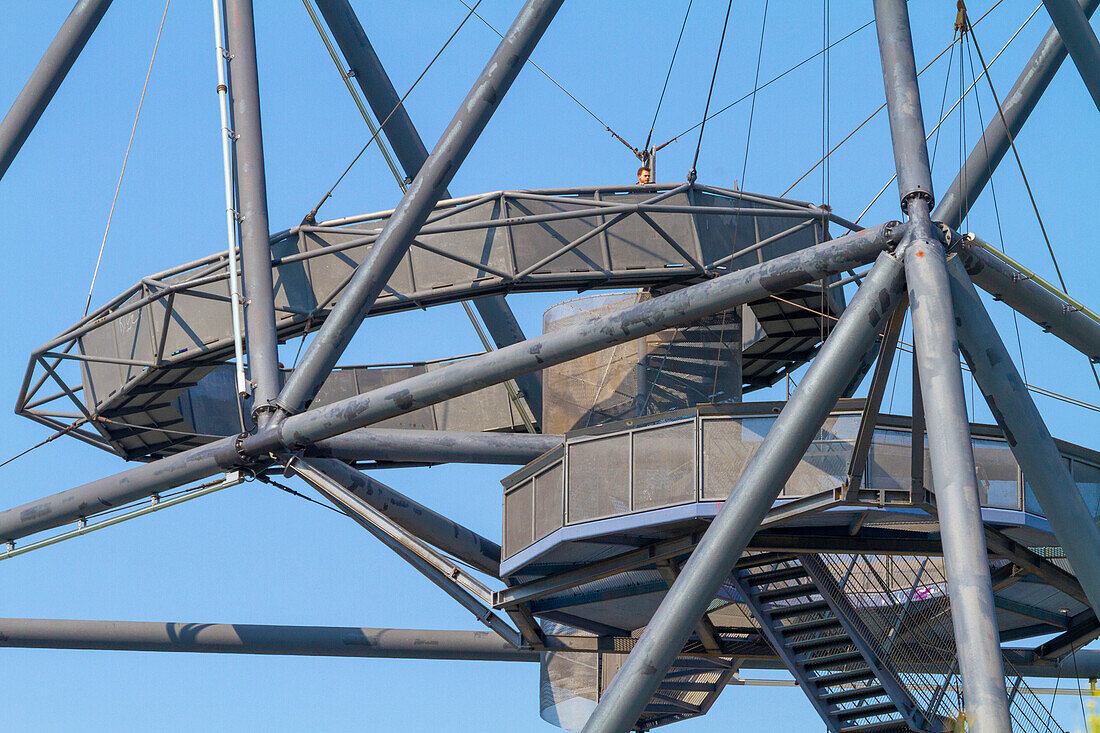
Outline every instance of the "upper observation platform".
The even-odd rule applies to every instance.
[[[827,210],[807,203],[696,184],[685,184],[494,192],[439,202],[369,314],[376,315],[512,292],[639,288],[658,292],[716,276],[818,244],[829,237],[829,221],[853,228]],[[174,453],[239,430],[239,423],[213,418],[209,410],[236,409],[232,380],[218,378],[217,368],[233,357],[228,256],[223,252],[146,277],[32,353],[16,406],[16,412],[127,458],[146,460]],[[387,211],[297,227],[271,237],[278,336],[283,341],[318,329],[392,213]],[[743,345],[741,377],[745,391],[769,385],[813,356],[844,305],[842,289],[820,281],[748,305],[754,336]],[[330,392],[358,391],[399,379],[398,373],[360,370],[353,379],[337,371]],[[512,429],[519,419],[494,414],[480,429]],[[502,389],[492,400],[507,400]]]

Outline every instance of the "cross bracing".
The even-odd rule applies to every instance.
[[[122,623],[7,621],[2,643],[33,646],[332,654],[335,642],[401,657],[423,642],[440,658],[536,659],[535,652],[620,655],[601,677],[586,731],[644,729],[704,713],[739,665],[783,663],[815,703],[830,730],[944,729],[949,721],[938,712],[949,683],[961,689],[972,730],[1041,730],[1045,720],[1021,709],[1021,670],[1065,669],[1065,654],[1100,630],[1090,609],[1100,602],[1100,535],[1065,450],[1051,436],[974,289],[975,283],[1095,360],[1100,326],[1093,312],[971,236],[955,231],[1064,57],[1059,31],[1089,84],[1088,57],[1098,45],[1086,19],[1096,4],[1048,3],[1055,24],[939,207],[935,204],[906,6],[898,0],[875,2],[901,209],[907,219],[859,230],[820,206],[698,185],[502,192],[445,201],[447,186],[562,2],[529,0],[431,155],[401,159],[412,183],[394,212],[302,226],[268,239],[251,3],[228,0],[227,29],[235,75],[236,179],[252,402],[241,406],[241,430],[204,432],[183,420],[178,401],[239,349],[241,335],[229,328],[231,255],[209,258],[144,280],[33,354],[16,409],[49,426],[147,465],[0,513],[0,538],[9,542],[106,512],[215,475],[296,473],[485,623],[497,638],[307,627],[213,627],[208,638]],[[563,524],[568,524],[573,481],[591,481],[592,472],[570,473],[570,452],[587,434],[486,438],[478,449],[478,429],[532,429],[532,419],[474,423],[458,437],[380,431],[371,427],[671,329],[689,329],[720,313],[740,319],[750,310],[764,335],[750,343],[718,340],[737,357],[681,358],[680,377],[733,367],[744,389],[766,385],[808,362],[808,370],[740,468],[720,473],[729,490],[710,515],[670,527],[618,520],[644,518],[651,494],[634,495],[637,477],[677,470],[670,442],[640,453],[657,457],[593,497],[612,506],[601,558],[531,557],[520,586],[541,583],[543,595],[508,601],[466,572],[455,557],[502,581],[501,547],[359,474],[350,462],[429,464],[449,460],[527,461],[534,469],[531,504],[537,526],[541,473],[561,473]],[[336,364],[365,316],[523,291],[644,287],[651,298],[534,338],[497,338],[498,349],[322,398]],[[874,486],[881,388],[861,407],[860,430],[843,456],[829,415],[880,354],[875,380],[880,387],[896,348],[898,312],[912,313],[923,406],[910,427],[911,484],[861,507]],[[1013,484],[1022,508],[1029,488],[1045,516],[1046,545],[982,511],[982,491],[1002,490],[972,443],[958,362],[965,357],[998,424],[995,430],[1018,465]],[[0,131],[4,164],[13,157],[107,5],[74,13]],[[907,625],[951,635],[957,650],[953,663],[919,655],[883,665],[891,651],[912,649],[900,634]],[[831,492],[775,503],[799,465],[830,458]],[[276,342],[314,330],[318,334],[283,385]],[[897,606],[893,626],[883,638],[858,608]],[[1033,650],[1003,649],[1000,642],[1055,631],[1056,639]],[[907,675],[939,675],[930,698],[909,695]],[[897,578],[875,558],[896,556],[920,568]],[[323,3],[327,22],[351,24],[350,5]],[[835,284],[846,274],[861,285],[846,308]],[[481,312],[491,330],[509,317],[506,304]],[[335,33],[346,59],[366,40]],[[694,498],[707,498],[706,470],[691,476]],[[940,575],[922,583],[930,559],[943,556]],[[585,631],[575,637],[547,632],[549,622]],[[876,581],[849,588],[855,567]],[[829,240],[830,220],[852,232]],[[506,497],[504,555],[511,554]],[[779,649],[789,634],[802,651]],[[891,517],[886,498],[907,506]],[[435,433],[455,427],[433,416]],[[1073,659],[1091,673],[1095,659]],[[594,566],[610,574],[585,580]],[[705,454],[678,465],[704,465]]]

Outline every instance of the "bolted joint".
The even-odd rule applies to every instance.
[[[908,208],[911,201],[918,198],[925,200],[929,211],[931,211],[934,205],[934,198],[931,192],[920,189],[916,189],[905,194],[901,200],[901,207],[904,213],[908,213]]]

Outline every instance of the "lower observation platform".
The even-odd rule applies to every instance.
[[[569,433],[566,442],[505,479],[502,577],[519,586],[539,586],[573,571],[582,574],[643,550],[628,571],[602,580],[562,586],[532,602],[534,613],[566,612],[574,618],[633,631],[644,626],[668,589],[655,560],[687,556],[724,501],[776,418],[782,402],[711,405]],[[857,489],[849,477],[864,407],[863,400],[843,400],[822,428],[782,492],[751,547],[797,552],[843,550],[844,542],[858,536],[866,554],[939,555],[934,488],[926,446],[917,452],[915,473],[911,418],[879,414]],[[1062,552],[998,427],[974,424],[971,428],[984,519],[996,542],[1047,558],[1054,571],[1069,576]],[[1015,583],[997,591],[1002,632],[1039,628],[1058,631],[1057,623],[1087,608],[1082,602],[1034,577],[1030,582]],[[1093,514],[1100,510],[1100,453],[1059,441],[1059,446]]]

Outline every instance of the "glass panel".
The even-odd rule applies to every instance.
[[[1011,509],[1019,509],[1017,476],[1018,472],[1017,465],[1007,444],[999,441],[972,439],[981,506]]]
[[[877,490],[910,491],[912,478],[912,444],[911,433],[893,430],[875,429],[868,458],[867,479],[867,488]]]
[[[1025,511],[1041,516],[1046,516],[1025,475],[1024,478],[1024,489]],[[1068,471],[1071,467],[1071,460],[1063,455],[1062,459],[1065,463]],[[1086,504],[1089,500],[1086,496]]]
[[[694,442],[695,436],[695,421],[691,421],[638,432],[634,434],[633,509],[637,511],[692,502],[695,498]]]
[[[504,551],[506,556],[510,556],[532,544],[533,481],[529,479],[504,496],[504,518],[505,522],[504,539]]]
[[[813,494],[839,487],[845,480],[859,422],[859,415],[843,415],[828,418],[807,450],[805,456],[795,469],[783,492],[782,496],[799,496]]]
[[[1091,515],[1095,518],[1100,512],[1100,468],[1073,459],[1072,464],[1072,474],[1083,497]]]
[[[735,420],[723,419],[703,420],[703,499],[708,500],[725,500],[774,421],[775,417],[749,417]]]
[[[563,525],[564,500],[563,469],[561,462],[535,477],[535,493],[534,540],[539,540],[546,536]]]
[[[575,523],[624,514],[629,511],[629,456],[630,436],[626,434],[574,443],[568,446],[568,522]]]

